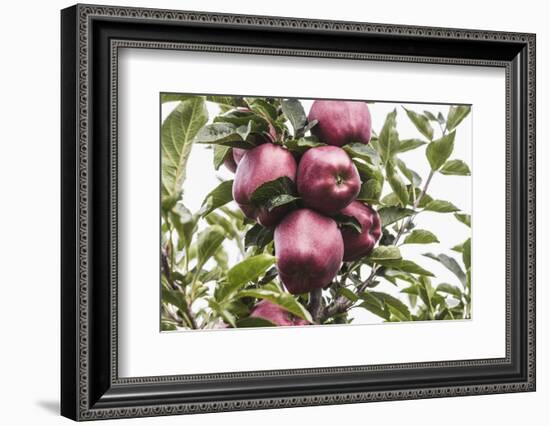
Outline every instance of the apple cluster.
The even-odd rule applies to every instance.
[[[378,214],[370,205],[357,200],[362,185],[357,168],[348,154],[342,147],[350,142],[369,144],[371,136],[371,118],[368,106],[365,102],[317,100],[313,103],[308,116],[308,121],[317,123],[310,131],[323,145],[309,148],[298,159],[287,149],[266,135],[261,144],[249,150],[234,148],[225,161],[226,167],[235,172],[233,188],[233,197],[247,217],[268,228],[274,229],[274,244],[279,277],[288,291],[293,294],[301,294],[320,288],[325,288],[333,281],[343,262],[357,260],[371,252],[381,235],[381,226]],[[295,183],[299,199],[298,208],[289,204],[280,205],[270,210],[253,204],[250,199],[255,190],[263,184],[285,176]],[[361,231],[349,226],[339,227],[336,218],[343,216],[353,217],[360,225]],[[265,305],[261,310],[270,310],[271,306]],[[285,323],[291,320],[280,320]]]

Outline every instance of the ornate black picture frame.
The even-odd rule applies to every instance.
[[[534,34],[328,21],[85,5],[78,5],[62,10],[62,114],[61,179],[62,201],[62,272],[61,295],[62,339],[61,414],[75,420],[84,420],[271,408],[528,391],[535,391],[535,38]],[[506,354],[505,358],[405,364],[394,364],[177,376],[119,378],[117,363],[117,84],[117,51],[122,47],[189,50],[367,60],[502,67],[506,70],[507,150],[506,181],[507,212],[506,295]]]

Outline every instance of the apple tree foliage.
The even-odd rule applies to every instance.
[[[344,262],[339,272],[313,309],[312,294],[291,295],[278,280],[273,240],[273,231],[247,219],[232,200],[232,180],[223,181],[207,195],[198,211],[191,212],[182,202],[187,161],[194,144],[207,144],[212,150],[213,170],[221,167],[233,148],[253,149],[263,135],[285,147],[298,158],[310,148],[324,145],[309,132],[318,123],[308,122],[301,101],[294,99],[232,97],[228,96],[191,96],[171,94],[162,96],[162,102],[179,102],[162,123],[161,136],[162,181],[161,190],[161,330],[273,326],[269,320],[249,316],[253,307],[263,299],[276,304],[297,318],[320,324],[340,324],[353,322],[353,310],[365,309],[386,321],[410,321],[467,319],[471,317],[470,238],[452,247],[443,247],[436,253],[426,251],[422,265],[402,257],[402,245],[439,243],[438,236],[428,229],[418,229],[414,220],[425,212],[434,212],[471,227],[470,215],[448,200],[434,199],[430,194],[430,182],[450,175],[470,176],[470,168],[463,160],[453,157],[455,138],[459,125],[470,112],[469,106],[451,106],[446,114],[400,108],[389,113],[369,144],[349,143],[343,147],[357,167],[363,184],[358,199],[371,205],[380,215],[383,233],[378,243],[369,255],[356,261]],[[270,209],[289,203],[294,208],[301,202],[291,179],[280,178],[260,186],[251,199],[257,206]],[[421,176],[402,160],[402,153],[422,149],[431,170],[427,176]],[[418,131],[418,138],[401,140],[396,125],[398,119],[411,120]],[[442,282],[429,270],[435,261],[452,272],[453,282]],[[335,216],[339,226],[361,229],[359,223],[352,217]],[[229,264],[227,248],[231,243],[241,255],[237,264]],[[376,289],[382,281],[396,286],[398,297]],[[219,105],[220,115],[208,118],[207,101]],[[456,252],[459,256],[450,256],[448,250]]]

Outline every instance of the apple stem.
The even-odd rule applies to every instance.
[[[318,288],[310,291],[309,298],[309,303],[308,310],[312,317],[315,324],[318,324],[322,313],[322,289]]]

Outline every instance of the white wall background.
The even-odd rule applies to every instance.
[[[0,322],[2,341],[0,355],[0,394],[2,423],[8,425],[31,424],[51,425],[68,424],[68,420],[58,417],[59,371],[59,32],[59,9],[72,4],[66,1],[55,0],[47,2],[11,2],[3,5],[1,33],[0,104],[0,186],[2,205],[0,212]],[[363,3],[352,0],[333,2],[301,2],[282,0],[277,2],[205,0],[151,0],[115,1],[103,0],[104,4],[124,4],[138,6],[377,22],[533,32],[537,32],[538,100],[538,245],[538,389],[536,393],[309,408],[204,415],[200,416],[129,420],[117,424],[163,424],[212,425],[216,424],[264,425],[307,422],[314,418],[317,424],[353,423],[423,425],[442,422],[447,426],[470,424],[489,419],[493,424],[510,425],[531,421],[535,424],[543,424],[547,414],[545,407],[550,397],[550,370],[548,366],[550,321],[545,305],[550,293],[545,287],[550,275],[544,266],[550,253],[544,238],[550,236],[548,225],[544,223],[550,208],[545,192],[550,182],[550,172],[544,163],[550,152],[545,143],[550,134],[544,127],[544,118],[550,114],[550,99],[547,80],[550,70],[550,30],[547,25],[545,3],[537,0],[480,2],[468,0],[446,5],[437,0],[378,2]]]

